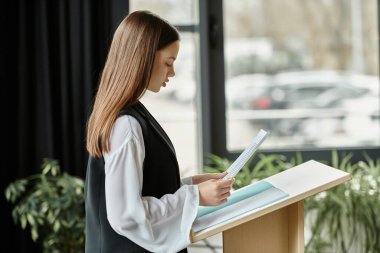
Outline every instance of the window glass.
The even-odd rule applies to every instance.
[[[164,18],[170,22],[175,25],[184,25],[197,24],[199,19],[198,16],[198,8],[197,1],[191,0],[180,0],[182,1],[174,0],[130,0],[130,11],[141,10],[148,10],[153,12]]]
[[[198,34],[190,32],[180,32],[180,48],[178,56],[174,64],[175,72],[175,77],[172,77],[166,87],[162,87],[159,93],[153,93],[148,90],[141,100],[148,109],[155,117],[167,133],[173,143],[175,149],[181,172],[181,176],[185,177],[196,174],[200,171],[200,167],[198,155],[198,144],[197,121],[195,102],[195,95],[197,76],[197,62]],[[148,10],[153,12],[168,20],[172,25],[180,25],[186,23],[191,23],[197,21],[194,15],[195,1],[186,0],[181,2],[177,1],[134,0],[130,2],[130,11],[139,10]]]
[[[261,127],[272,132],[262,146],[267,149],[300,148],[376,146],[380,146],[379,97],[379,66],[377,4],[376,0],[361,1],[357,0],[315,0],[311,1],[297,0],[280,1],[274,0],[223,0],[226,87],[227,149],[234,150],[245,148]]]

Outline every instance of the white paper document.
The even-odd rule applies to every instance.
[[[264,130],[262,128],[250,144],[241,154],[233,163],[227,170],[227,175],[223,178],[226,179],[235,177],[238,172],[240,171],[250,158],[256,151],[268,135],[270,133]]]

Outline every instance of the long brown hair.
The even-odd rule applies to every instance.
[[[134,104],[144,93],[149,84],[155,55],[156,51],[164,48],[175,41],[179,40],[179,34],[177,30],[166,21],[154,14],[148,11],[135,11],[124,18],[116,30],[109,50],[107,58],[100,80],[92,111],[87,124],[87,149],[90,155],[96,157],[100,157],[110,150],[109,139],[112,127],[123,107]]]

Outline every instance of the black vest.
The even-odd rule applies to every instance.
[[[143,179],[142,196],[151,196],[159,198],[166,194],[171,194],[177,191],[180,187],[180,177],[178,164],[173,146],[169,138],[159,124],[142,104],[139,102],[131,106],[124,108],[120,115],[130,115],[137,119],[141,126],[143,134],[145,147],[145,157],[143,167]],[[104,158],[95,158],[90,156],[88,162],[85,185],[86,232],[86,253],[144,253],[149,252],[136,244],[127,238],[116,233],[111,227],[107,219],[105,199],[105,183]],[[180,253],[186,253],[188,249],[183,249]]]

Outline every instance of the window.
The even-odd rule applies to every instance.
[[[266,0],[224,0],[223,5],[226,108],[227,150],[234,151],[246,147],[261,127],[269,130],[272,136],[263,143],[264,149],[329,148],[375,146],[380,146],[380,129],[379,120],[373,115],[379,115],[379,61],[377,1],[342,0],[330,1],[317,0],[313,1],[295,0],[284,1]]]

